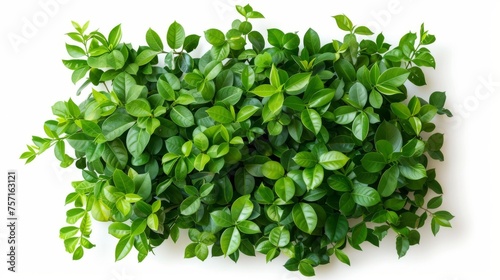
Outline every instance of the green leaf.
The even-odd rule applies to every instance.
[[[360,244],[366,240],[367,236],[368,233],[366,224],[365,222],[361,222],[353,227],[352,230],[352,237],[351,237],[353,245],[355,246],[359,246]]]
[[[159,79],[157,83],[157,90],[160,95],[166,100],[169,101],[173,101],[176,99],[176,95],[172,87],[168,81],[161,79]]]
[[[349,178],[346,177],[346,176],[334,174],[334,175],[329,176],[327,181],[329,186],[334,190],[341,192],[347,192],[352,190],[352,183]]]
[[[76,235],[80,230],[78,227],[72,226],[68,226],[60,229],[60,232],[59,237],[62,239],[67,239],[72,237]]]
[[[325,233],[328,238],[333,242],[338,242],[344,239],[348,233],[349,227],[348,221],[346,217],[342,215],[336,214],[334,214],[327,217],[325,224]]]
[[[354,33],[360,35],[373,35],[374,33],[367,27],[363,26],[359,26],[354,29]]]
[[[381,200],[379,193],[374,189],[370,187],[361,185],[355,185],[353,189],[352,196],[353,199],[355,203],[361,206],[369,207],[378,204]]]
[[[312,265],[304,260],[301,260],[299,263],[298,268],[300,273],[305,276],[310,277],[315,275],[314,269]]]
[[[306,109],[302,111],[301,116],[301,120],[303,124],[305,127],[316,135],[319,133],[322,126],[322,119],[319,113],[313,109]]]
[[[206,164],[210,161],[211,157],[206,154],[201,153],[196,156],[194,163],[194,168],[199,171],[201,171],[205,168]]]
[[[323,165],[317,164],[312,168],[308,168],[304,169],[302,174],[303,180],[306,185],[307,189],[314,189],[320,186],[323,181],[324,175],[324,170],[322,166]]]
[[[147,117],[151,116],[151,108],[149,102],[145,99],[140,98],[135,100],[134,100],[126,104],[126,109],[129,114],[136,117]]]
[[[392,144],[393,150],[393,152],[400,152],[403,144],[403,141],[401,133],[399,129],[393,124],[386,121],[383,121],[379,126],[375,134],[375,142],[378,142],[380,140],[385,140]]]
[[[356,118],[357,114],[357,109],[351,106],[341,106],[337,108],[336,108],[334,112],[335,117],[335,121],[337,124],[341,124],[343,125],[351,123]]]
[[[243,93],[243,90],[240,88],[232,86],[228,86],[220,89],[216,94],[215,98],[216,102],[218,102],[222,103],[226,106],[231,106],[229,105],[235,106],[240,100]]]
[[[124,258],[129,254],[133,247],[134,242],[134,238],[131,236],[127,235],[120,238],[120,239],[116,246],[115,251],[115,261],[118,261]]]
[[[228,124],[233,122],[234,120],[233,116],[230,111],[225,108],[221,106],[214,106],[206,110],[206,113],[214,120],[220,123],[224,124]]]
[[[201,201],[199,197],[193,196],[191,196],[187,198],[180,204],[180,213],[183,215],[187,216],[192,215],[197,212],[201,205]]]
[[[429,99],[429,103],[435,107],[439,109],[443,108],[445,104],[446,99],[446,95],[445,92],[439,92],[437,91],[432,93]]]
[[[235,200],[232,205],[231,209],[231,213],[232,221],[235,222],[239,222],[248,219],[252,213],[254,207],[252,202],[250,200],[250,195],[244,195]]]
[[[369,128],[369,119],[368,115],[364,112],[360,112],[354,119],[352,125],[352,132],[354,136],[358,139],[362,141],[368,136]]]
[[[436,65],[435,60],[431,53],[427,52],[421,52],[420,54],[419,52],[413,60],[413,64],[414,63],[419,66],[422,66],[435,68]]]
[[[302,202],[295,204],[292,210],[293,221],[298,228],[304,232],[311,234],[316,227],[317,223],[318,223],[318,219],[317,215],[312,206],[306,203]]]
[[[383,173],[379,182],[378,187],[378,191],[382,197],[387,197],[393,194],[397,187],[398,180],[399,176],[399,168],[395,165],[393,165]]]
[[[412,114],[407,106],[408,105],[406,105],[402,103],[391,103],[390,108],[391,106],[391,111],[399,118],[403,120],[405,120],[411,117],[412,115]]]
[[[289,230],[288,230],[282,226],[278,227],[273,228],[269,234],[269,242],[273,245],[277,247],[283,247],[287,246],[290,242],[290,234]]]
[[[395,68],[391,68],[385,71],[381,74],[377,80],[377,85],[396,88],[404,84],[408,78],[410,74],[411,73],[407,70],[402,68],[397,67]]]
[[[147,32],[146,35],[146,41],[149,47],[153,50],[161,52],[161,50],[162,52],[164,47],[160,37],[155,31],[150,28]]]
[[[306,168],[311,168],[315,166],[318,162],[318,161],[315,155],[310,152],[303,151],[296,154],[293,158],[294,161],[300,166]]]
[[[260,97],[268,97],[275,94],[278,90],[276,87],[269,84],[263,84],[258,86],[251,91],[250,92]]]
[[[338,27],[342,30],[351,32],[353,29],[353,24],[349,18],[347,16],[343,15],[337,15],[332,17],[336,20],[336,22]]]
[[[150,49],[144,49],[144,50],[140,52],[137,56],[135,60],[135,63],[139,66],[145,65],[146,64],[152,61],[159,53],[160,52]]]
[[[276,180],[284,176],[285,171],[283,167],[279,162],[273,161],[268,161],[262,165],[262,174],[267,178],[274,180]]]
[[[236,121],[238,122],[242,122],[246,120],[256,113],[259,109],[259,107],[251,105],[245,105],[247,106],[243,106],[237,114]]]
[[[418,180],[427,177],[427,175],[426,168],[420,163],[413,162],[409,161],[402,161],[402,159],[399,166],[399,170],[402,176],[408,179],[413,180]]]
[[[357,82],[349,89],[348,99],[349,98],[350,103],[353,103],[357,108],[362,109],[366,104],[368,100],[368,94],[366,88],[361,83]]]
[[[224,230],[224,231],[221,235],[220,240],[221,248],[225,256],[229,255],[233,253],[237,250],[241,243],[241,236],[239,230],[235,227],[231,227]]]
[[[225,211],[221,210],[217,210],[210,213],[210,216],[217,226],[225,228],[230,227],[234,224],[232,219],[231,214],[230,214]]]
[[[131,234],[131,236],[136,236],[141,234],[142,233],[143,233],[147,226],[147,221],[144,219],[138,219],[134,221],[133,221],[130,228]]]
[[[310,28],[309,28],[304,35],[304,47],[306,48],[310,55],[312,55],[318,53],[320,49],[321,45],[319,36],[317,32]]]
[[[220,30],[214,29],[208,29],[208,30],[204,32],[205,38],[209,44],[213,45],[214,46],[219,47],[225,44],[226,42],[225,36],[224,35]]]
[[[108,36],[108,39],[109,45],[113,47],[114,49],[120,43],[122,36],[122,34],[121,25],[117,25],[111,30]]]
[[[356,81],[356,71],[353,65],[348,61],[344,59],[340,59],[334,63],[334,68],[338,75],[345,83],[350,82],[352,82]]]
[[[386,161],[384,157],[381,153],[369,152],[371,153],[366,153],[361,160],[362,165],[367,171],[372,173],[376,173],[380,171],[385,167],[386,163]]]
[[[74,58],[78,58],[86,55],[85,51],[80,47],[74,45],[66,44],[66,49],[69,55]]]
[[[108,233],[113,236],[120,239],[121,238],[125,236],[130,236],[130,231],[131,233],[130,226],[125,224],[121,222],[115,222],[108,226]]]
[[[295,193],[295,185],[292,179],[288,177],[281,177],[275,184],[274,188],[276,193],[283,201],[287,202],[291,200],[294,197]]]
[[[82,246],[78,246],[80,247],[77,247],[73,254],[73,255],[72,259],[74,260],[78,260],[82,258],[84,254],[84,251]]]
[[[348,256],[341,250],[339,249],[335,249],[335,255],[339,261],[346,264],[350,266],[350,260]]]
[[[330,151],[328,152],[320,155],[319,159],[319,163],[324,169],[331,170],[337,170],[343,167],[349,161],[349,157],[348,157],[342,153],[337,151]]]
[[[422,106],[420,111],[419,113],[419,117],[422,123],[427,123],[431,122],[437,113],[437,108],[432,105],[428,104]]]
[[[133,180],[122,171],[123,170],[117,169],[113,172],[113,178],[114,186],[120,191],[124,193],[134,193],[135,191],[135,186]]]
[[[322,89],[312,94],[309,103],[309,108],[315,108],[324,106],[330,103],[333,99],[335,95],[335,91],[332,89]]]
[[[102,125],[102,132],[104,136],[107,141],[111,141],[119,137],[126,131],[134,125],[136,121],[130,115],[117,112],[105,119]]]
[[[254,222],[246,220],[243,220],[237,224],[237,228],[243,233],[248,234],[256,234],[261,232],[261,231],[258,225]]]
[[[284,88],[287,94],[292,95],[296,95],[304,91],[308,84],[310,79],[311,73],[299,73],[292,75],[286,82],[285,81]]]
[[[426,83],[425,75],[421,68],[416,66],[409,69],[410,73],[409,77],[408,78],[412,83],[418,86],[422,86],[427,84]]]
[[[195,124],[194,119],[194,117],[191,111],[187,108],[181,105],[176,105],[178,106],[173,107],[170,112],[170,117],[173,122],[177,125],[181,127],[189,127],[194,125]]]
[[[180,24],[175,21],[169,26],[167,33],[167,42],[168,46],[172,49],[178,49],[182,47],[184,43],[185,37],[185,33],[184,28]]]
[[[396,247],[399,259],[400,258],[404,256],[405,256],[410,246],[410,242],[409,242],[408,238],[400,235],[398,235],[396,239]]]
[[[206,244],[202,243],[198,243],[195,248],[195,254],[197,258],[203,261],[208,258],[209,250]]]

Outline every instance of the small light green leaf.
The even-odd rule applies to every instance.
[[[250,92],[260,97],[268,97],[276,93],[278,90],[276,87],[269,84],[263,84],[258,86],[252,90]]]
[[[243,106],[237,114],[236,121],[238,122],[242,122],[246,120],[256,113],[259,109],[259,107],[251,105],[245,105],[247,106]]]
[[[346,164],[349,159],[349,157],[348,157],[342,153],[337,151],[330,151],[328,152],[320,155],[319,159],[319,163],[324,169],[331,170],[337,170],[341,168]]]
[[[335,15],[337,16],[333,16],[339,28],[344,31],[349,31],[349,32],[353,30],[353,24],[349,18],[347,16],[343,15]]]
[[[234,120],[233,116],[229,110],[221,106],[214,106],[206,110],[206,113],[214,120],[220,123],[224,124],[228,124],[233,122]]]
[[[279,162],[273,161],[268,161],[262,165],[262,174],[267,178],[274,180],[276,180],[284,176],[285,171],[283,167]]]

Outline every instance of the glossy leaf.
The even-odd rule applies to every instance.
[[[307,233],[311,234],[316,227],[318,220],[316,213],[313,207],[306,203],[297,203],[293,208],[292,212],[294,224],[301,230]]]

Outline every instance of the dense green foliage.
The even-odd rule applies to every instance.
[[[362,244],[368,242],[376,246],[391,231],[395,232],[397,254],[402,258],[411,245],[419,244],[419,230],[429,218],[433,234],[450,225],[451,213],[437,209],[442,204],[442,190],[434,169],[427,169],[429,159],[442,160],[443,133],[435,133],[435,115],[452,115],[445,107],[445,92],[433,92],[428,99],[409,95],[405,84],[426,85],[422,67],[435,67],[435,60],[426,46],[436,41],[422,26],[419,33],[407,33],[396,46],[389,45],[381,34],[371,39],[372,32],[365,26],[356,26],[344,15],[333,16],[338,27],[346,32],[345,38],[322,44],[316,31],[309,29],[302,37],[273,28],[267,30],[267,39],[252,27],[250,20],[264,17],[248,5],[236,7],[243,18],[234,21],[228,32],[208,28],[203,35],[212,48],[200,57],[192,57],[202,35],[186,35],[182,24],[171,23],[165,39],[150,28],[146,34],[147,46],[134,47],[121,41],[122,32],[119,24],[106,36],[97,31],[87,33],[88,25],[73,23],[75,31],[67,34],[75,43],[65,45],[71,58],[62,62],[73,71],[72,82],[84,81],[77,94],[88,92],[88,97],[78,105],[72,99],[58,102],[51,108],[57,119],[44,122],[45,137],[33,137],[33,143],[21,157],[28,162],[52,146],[62,168],[74,165],[82,171],[82,180],[75,182],[65,202],[73,207],[67,211],[67,226],[59,230],[66,249],[77,260],[94,245],[89,241],[92,220],[109,223],[109,234],[117,238],[115,257],[119,261],[135,248],[140,262],[166,239],[178,240],[180,234],[187,233],[192,243],[185,248],[185,257],[204,260],[209,256],[227,256],[236,262],[241,254],[253,256],[260,251],[269,262],[282,253],[289,257],[284,267],[307,276],[314,276],[314,267],[328,263],[332,255],[348,265],[347,246],[360,250]]]

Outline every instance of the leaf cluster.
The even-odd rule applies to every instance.
[[[59,101],[52,108],[55,118],[44,123],[45,137],[33,136],[33,143],[21,157],[28,162],[51,147],[62,168],[74,165],[82,171],[82,180],[72,183],[73,191],[66,197],[68,225],[59,231],[66,249],[77,260],[94,245],[89,241],[92,220],[109,223],[109,234],[117,238],[115,260],[122,259],[135,249],[141,262],[168,238],[177,241],[181,233],[187,233],[191,242],[185,249],[185,257],[204,260],[209,256],[225,256],[237,261],[241,253],[252,257],[258,252],[264,254],[268,262],[283,254],[287,255],[286,269],[312,276],[316,266],[329,263],[332,256],[349,265],[346,247],[361,250],[364,243],[378,244],[390,231],[395,232],[397,255],[403,257],[411,245],[419,244],[419,231],[429,218],[434,235],[443,227],[450,227],[451,213],[438,209],[442,202],[442,189],[436,178],[436,171],[428,166],[430,160],[443,160],[443,134],[435,132],[434,116],[452,114],[445,107],[445,92],[433,92],[428,99],[409,95],[406,84],[425,85],[425,77],[421,67],[435,67],[435,60],[427,46],[436,40],[422,25],[419,33],[406,33],[397,45],[391,46],[381,33],[372,40],[370,28],[355,25],[344,14],[333,17],[340,29],[347,32],[343,39],[322,43],[317,32],[310,28],[303,36],[273,28],[263,34],[254,29],[250,20],[264,17],[248,5],[235,7],[243,19],[234,20],[229,30],[207,29],[203,35],[187,35],[181,23],[173,22],[164,38],[150,28],[146,33],[147,45],[136,47],[122,41],[121,25],[114,27],[107,36],[99,31],[87,32],[89,24],[73,23],[75,30],[67,34],[74,42],[65,46],[71,59],[62,61],[71,72],[74,84],[83,80],[76,94],[89,93],[83,102]],[[199,58],[191,54],[199,45],[201,37],[212,47]]]

